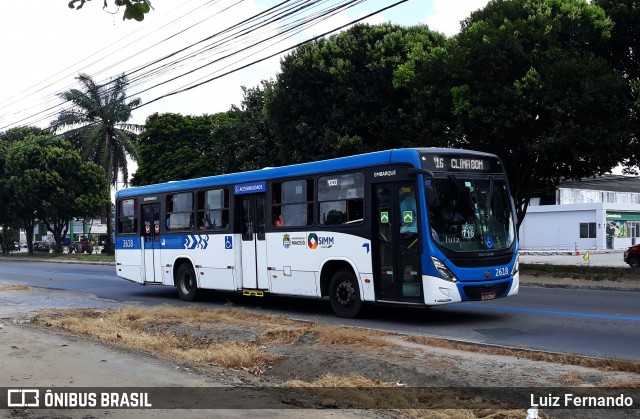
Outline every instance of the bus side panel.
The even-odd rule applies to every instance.
[[[144,283],[144,276],[142,270],[141,240],[140,237],[132,236],[134,237],[116,237],[116,265],[117,275],[125,279],[139,283]]]
[[[197,270],[197,274],[199,279],[198,286],[202,289],[208,289],[232,291],[236,290],[234,279],[233,269],[226,268],[202,267]]]
[[[203,289],[236,290],[234,275],[235,256],[232,248],[226,249],[228,241],[223,234],[188,234],[179,236],[164,236],[161,241],[162,251],[163,281],[165,285],[174,285],[173,268],[177,260],[181,258],[187,258],[193,261],[195,271],[198,278],[198,287]]]
[[[234,274],[235,266],[235,256],[233,248],[234,241],[231,234],[216,234],[209,236],[206,248],[196,248],[194,258],[201,267],[198,274],[199,280],[199,287],[203,289],[211,289],[232,291],[237,290],[236,278]]]
[[[267,233],[268,261],[267,265],[271,268],[270,275],[271,292],[290,295],[321,296],[320,281],[320,269],[327,261],[334,260],[348,261],[355,266],[355,274],[360,283],[361,297],[365,300],[370,301],[374,300],[373,287],[363,287],[362,278],[366,277],[371,278],[372,269],[371,264],[370,241],[356,236],[337,232],[319,231],[284,232]],[[371,289],[367,294],[362,292]]]
[[[313,296],[321,296],[316,275],[320,266],[309,258],[307,239],[308,233],[303,231],[297,232],[267,233],[266,237],[267,245],[267,262],[270,288],[270,292],[277,294]]]

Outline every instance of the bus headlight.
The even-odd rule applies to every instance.
[[[516,275],[519,271],[519,252],[516,257],[516,259],[512,270],[511,275],[512,276]]]
[[[453,282],[457,282],[458,280],[455,276],[446,266],[443,262],[438,259],[434,257],[431,257],[433,263],[435,268],[439,274],[441,278],[447,281]]]

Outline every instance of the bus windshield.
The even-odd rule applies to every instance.
[[[514,242],[515,228],[511,207],[509,191],[505,179],[497,176],[480,177],[458,173],[449,175],[445,178],[438,178],[433,180],[433,187],[426,193],[436,193],[437,197],[429,211],[430,227],[433,240],[441,246],[448,250],[459,252],[495,251],[510,248]]]

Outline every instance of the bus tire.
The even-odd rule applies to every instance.
[[[347,270],[338,270],[333,276],[329,285],[329,299],[333,310],[338,317],[347,318],[356,318],[361,312],[363,303],[360,297],[359,286],[353,273]]]
[[[194,269],[190,263],[183,263],[178,268],[176,276],[176,285],[179,296],[181,300],[190,302],[195,300],[198,291],[197,280]]]

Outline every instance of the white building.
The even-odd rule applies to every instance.
[[[640,241],[640,177],[630,176],[607,175],[601,177],[579,181],[562,183],[555,193],[555,197],[544,197],[532,199],[523,223],[520,228],[520,249],[575,249],[576,245],[581,249],[623,249]]]

